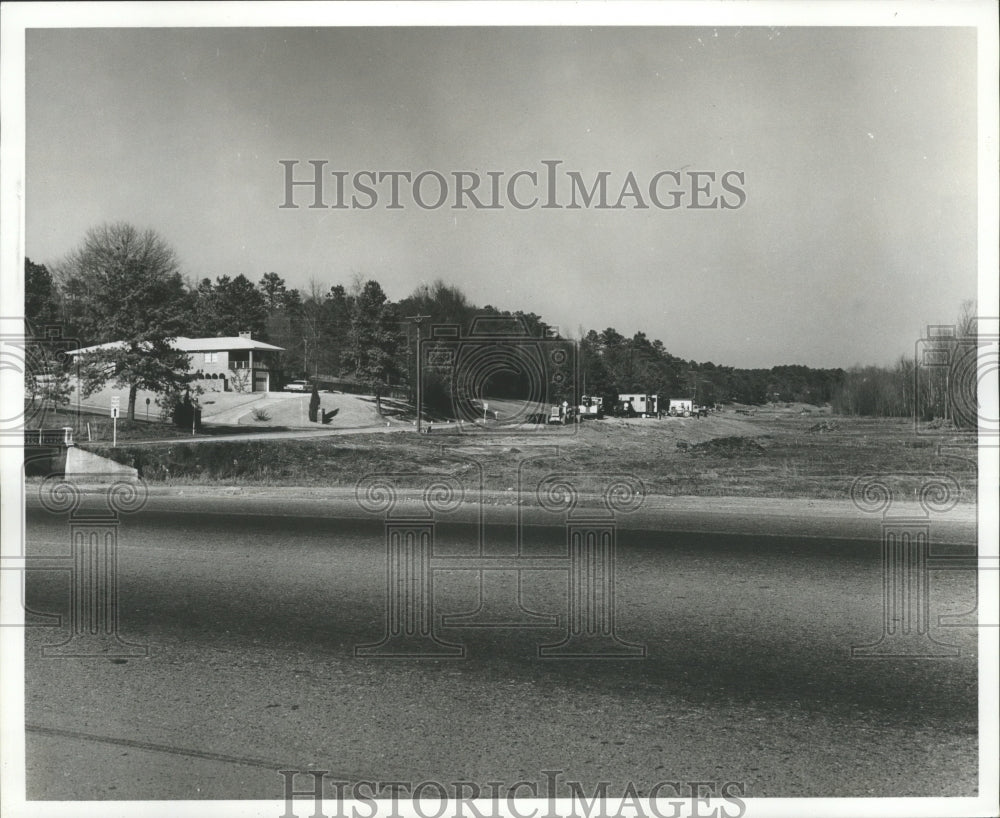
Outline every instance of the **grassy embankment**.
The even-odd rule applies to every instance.
[[[262,440],[152,446],[87,446],[93,451],[137,467],[147,482],[169,484],[196,484],[320,486],[351,486],[369,473],[410,472],[418,475],[407,479],[415,486],[423,482],[420,474],[449,473],[471,484],[481,469],[486,490],[501,494],[517,490],[519,470],[523,485],[531,489],[547,474],[588,473],[595,490],[604,482],[598,474],[629,473],[641,479],[650,493],[668,495],[847,498],[854,479],[867,474],[897,474],[891,481],[900,498],[914,499],[925,473],[953,475],[961,484],[964,502],[975,500],[976,480],[975,449],[954,432],[918,433],[909,421],[807,416],[763,411],[747,418],[730,412],[708,418],[625,421],[610,419],[585,423],[579,428],[556,428],[510,433],[450,433],[436,429],[433,434],[358,434],[308,440]]]
[[[66,409],[46,410],[39,423],[37,418],[31,426],[42,426],[47,429],[72,428],[75,442],[92,450],[103,445],[110,446],[113,435],[113,422],[108,414],[80,413]],[[144,412],[137,410],[137,420],[129,422],[125,416],[123,407],[122,415],[117,422],[117,438],[119,445],[126,444],[130,441],[145,441],[191,437],[191,429],[180,429],[172,423],[154,419],[144,420]],[[244,434],[263,431],[284,431],[286,427],[269,425],[265,427],[244,426],[233,424],[205,424],[192,437],[207,438],[221,435]]]

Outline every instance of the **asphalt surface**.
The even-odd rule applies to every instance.
[[[262,499],[210,514],[211,501],[154,497],[143,511],[122,521],[119,540],[119,633],[125,641],[148,647],[148,656],[127,658],[43,658],[40,648],[66,639],[63,626],[25,629],[28,799],[282,799],[282,769],[324,769],[341,781],[545,782],[544,770],[562,770],[561,781],[607,782],[620,793],[630,781],[641,795],[659,781],[740,782],[749,797],[973,795],[977,776],[976,632],[970,628],[936,628],[933,635],[960,648],[960,656],[946,659],[851,659],[850,647],[878,641],[882,618],[881,550],[877,538],[848,539],[832,524],[829,536],[785,531],[784,536],[639,528],[620,530],[616,563],[617,633],[623,640],[646,647],[645,658],[588,660],[538,657],[538,647],[564,638],[568,575],[559,570],[522,573],[522,604],[534,613],[560,616],[561,627],[438,628],[440,639],[466,647],[464,659],[356,659],[354,647],[380,641],[385,631],[385,533],[380,521],[322,513],[306,516]],[[479,601],[478,573],[471,571],[435,572],[436,613],[468,613]],[[971,571],[931,573],[932,618],[975,608]],[[30,571],[26,580],[29,609],[67,615],[69,580],[64,572]],[[29,554],[67,553],[68,522],[28,502]],[[435,554],[476,554],[477,528],[459,523],[438,526]],[[524,529],[523,552],[536,556],[565,554],[565,529],[532,525]],[[514,572],[485,573],[491,609],[516,616]],[[486,530],[486,552],[510,555],[515,533],[499,508]]]
[[[236,442],[258,440],[285,440],[319,438],[362,433],[387,433],[407,431],[413,432],[414,427],[409,425],[377,426],[367,425],[365,426],[329,428],[305,430],[269,431],[250,431],[243,433],[203,435],[179,435],[171,438],[135,439],[121,442],[121,445],[135,446],[181,444],[194,444],[210,442]]]

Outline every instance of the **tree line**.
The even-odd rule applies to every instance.
[[[485,316],[509,320],[531,337],[559,341],[559,332],[533,312],[474,305],[459,288],[442,280],[420,285],[399,301],[391,301],[378,281],[357,276],[346,285],[311,282],[306,293],[292,287],[275,271],[264,272],[255,284],[245,273],[185,281],[175,252],[157,233],[119,222],[89,229],[79,247],[51,269],[25,260],[25,316],[34,329],[54,324],[84,347],[119,341],[120,347],[89,359],[81,368],[81,386],[86,395],[113,379],[117,386],[130,389],[129,416],[134,417],[135,392],[141,388],[180,395],[191,377],[186,356],[172,349],[169,342],[174,337],[234,336],[241,332],[283,348],[272,363],[273,378],[279,383],[295,378],[349,379],[378,395],[385,390],[412,392],[416,382],[418,333],[426,338],[430,325],[453,324],[468,332],[474,320]],[[578,344],[579,384],[571,403],[585,394],[602,396],[609,406],[619,393],[654,393],[666,398],[693,398],[697,404],[791,402],[827,404],[844,413],[910,416],[916,401],[906,359],[889,368],[826,369],[795,365],[748,369],[678,358],[641,330],[629,337],[609,328],[582,332]],[[428,374],[425,405],[445,409],[454,399],[445,380]],[[47,397],[65,400],[64,382],[50,376],[46,381]],[[933,393],[923,399],[932,414],[942,412],[943,396]],[[508,376],[507,391],[517,391],[516,377]],[[491,385],[504,391],[502,374]],[[33,379],[28,391],[41,388]]]
[[[979,350],[976,300],[963,301],[954,324],[936,327],[937,332],[916,341],[913,356],[900,356],[891,367],[856,366],[847,370],[833,396],[832,407],[838,414],[883,417],[909,417],[924,421],[940,419],[961,427],[970,428],[976,426],[979,413],[978,396],[979,367],[977,357]]]

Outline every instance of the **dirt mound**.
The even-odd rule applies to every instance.
[[[836,432],[840,430],[840,424],[834,421],[822,421],[810,427],[808,431],[814,433]]]
[[[706,454],[727,457],[759,456],[764,454],[765,450],[763,446],[753,438],[738,436],[732,436],[713,439],[687,447],[687,451],[697,454]]]

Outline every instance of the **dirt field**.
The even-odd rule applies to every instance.
[[[629,473],[639,478],[651,494],[670,495],[847,498],[854,479],[871,474],[885,475],[900,499],[915,499],[927,475],[950,474],[958,480],[965,501],[975,501],[976,484],[975,449],[964,436],[918,434],[910,421],[804,416],[793,412],[761,411],[748,417],[729,412],[700,419],[627,420],[615,419],[585,423],[577,430],[474,438],[469,435],[454,435],[441,451],[483,463],[487,485],[500,490],[511,490],[519,461],[523,475],[538,478],[550,471]],[[394,445],[408,445],[400,439]]]
[[[963,503],[976,501],[976,450],[966,436],[952,433],[920,433],[909,421],[834,417],[787,410],[759,410],[755,415],[739,415],[731,411],[705,418],[589,421],[577,426],[555,426],[509,431],[435,424],[430,434],[354,434],[310,440],[180,443],[162,447],[122,446],[113,453],[103,448],[98,452],[138,467],[146,480],[170,484],[217,483],[256,485],[349,486],[369,473],[406,472],[414,485],[431,473],[446,473],[471,481],[481,472],[485,489],[496,495],[517,491],[519,485],[534,486],[545,476],[574,473],[598,490],[608,474],[628,474],[640,479],[650,495],[848,499],[853,481],[865,475],[884,475],[899,500],[914,500],[929,475],[952,475],[960,486]]]

